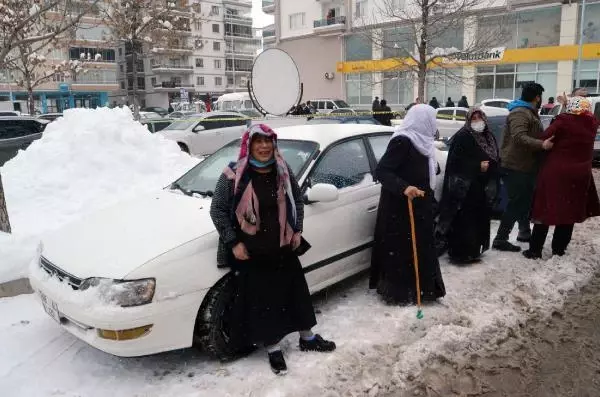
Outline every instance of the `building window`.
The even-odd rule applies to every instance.
[[[123,73],[124,72],[124,68],[122,64],[120,64],[119,67],[121,73]]]
[[[119,48],[118,50],[119,56],[122,56],[122,48]]]
[[[234,84],[234,80],[233,76],[228,76],[227,79],[227,85],[232,85]]]
[[[290,30],[293,30],[300,29],[306,26],[305,22],[306,14],[304,13],[296,13],[289,15],[289,26]]]
[[[216,15],[218,16],[220,12],[220,10],[218,6],[212,6],[211,9],[211,15]]]
[[[120,84],[121,89],[124,90],[125,90],[125,82],[123,81],[121,81]]]
[[[221,45],[220,45],[221,43],[216,41],[214,42],[213,43],[213,50],[216,51],[220,51],[221,49]]]
[[[196,85],[200,86],[204,86],[205,84],[205,80],[204,76],[198,76],[197,79],[197,83]]]
[[[229,71],[244,71],[248,72],[252,71],[253,63],[253,61],[251,60],[235,59],[235,63],[233,59],[226,59],[226,70]]]
[[[600,4],[589,4],[589,2],[586,6],[585,15],[583,35],[584,40],[582,41],[585,43],[600,43]],[[578,32],[577,37],[579,37],[579,27],[576,32]],[[581,16],[581,12],[578,12],[579,19]]]
[[[215,59],[214,62],[214,68],[217,69],[221,69],[222,67],[222,60],[218,59]]]
[[[215,86],[222,86],[223,83],[222,78],[223,77],[216,77],[214,78],[215,84]]]
[[[392,104],[397,105],[407,105],[413,102],[414,98],[414,79],[410,73],[406,72],[387,72],[383,74],[383,99],[387,99],[388,105]]]
[[[371,60],[373,55],[373,46],[372,41],[360,34],[353,34],[355,35],[350,35],[345,38],[345,47],[346,61],[367,60]]]
[[[214,24],[213,23],[212,28],[213,33],[220,33],[220,25],[218,24]]]
[[[582,61],[580,74],[580,78],[579,87],[586,87],[589,93],[600,93],[600,61],[596,60],[585,60],[587,61]],[[577,87],[577,71],[578,66],[577,62],[575,62],[573,74],[574,81],[573,83],[573,87]]]
[[[371,73],[362,73],[358,74],[346,74],[346,91],[348,103],[354,105],[365,104],[363,105],[371,104],[373,100],[372,95],[373,81]]]
[[[151,84],[154,88],[157,84],[157,80],[156,77],[152,77],[151,80]]]
[[[196,58],[195,60],[195,64],[197,68],[203,68],[204,66],[203,58]]]
[[[368,4],[367,0],[358,0],[356,1],[355,10],[355,16],[358,18],[367,16],[366,15],[366,13]]]
[[[444,104],[449,96],[455,103],[461,98],[463,94],[462,92],[463,72],[462,68],[454,69],[446,69],[441,68],[428,71],[426,82],[427,94],[426,98],[430,99],[434,97],[441,103]]]
[[[557,63],[532,63],[530,64],[511,64],[491,66],[480,66],[476,68],[476,101],[479,102],[486,99],[500,98],[511,99],[519,97],[523,86],[528,83],[534,82],[542,85],[545,89],[544,94],[545,97],[556,96],[557,84]]]
[[[200,31],[202,30],[202,22],[196,21],[195,24],[195,30]]]

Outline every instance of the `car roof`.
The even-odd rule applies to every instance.
[[[436,110],[436,111],[443,110],[469,110],[469,108],[454,106],[456,107],[441,107],[437,109]]]
[[[367,134],[372,134],[384,132],[394,133],[394,128],[380,125],[354,124],[307,124],[303,125],[291,126],[275,128],[275,130],[278,135],[278,139],[289,140],[298,140],[313,141],[319,143],[321,147],[325,147],[341,139]]]
[[[495,99],[490,99],[482,100],[481,103],[484,103],[494,101],[507,102],[511,102],[514,100],[503,98],[493,98]]]
[[[38,122],[42,124],[47,124],[49,120],[39,119],[37,117],[27,116],[0,116],[0,120],[15,120],[19,121],[26,120],[32,120]]]

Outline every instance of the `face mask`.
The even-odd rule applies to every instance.
[[[474,131],[479,132],[483,132],[485,129],[485,122],[483,121],[475,121],[471,123],[471,127]]]

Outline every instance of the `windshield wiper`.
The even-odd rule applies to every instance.
[[[191,194],[198,194],[204,197],[207,197],[212,198],[214,194],[214,192],[210,190],[207,191],[191,190],[188,192]]]
[[[180,191],[186,195],[189,196],[193,195],[191,194],[193,193],[185,189],[180,185],[176,182],[175,182],[171,184],[170,189],[175,189]]]

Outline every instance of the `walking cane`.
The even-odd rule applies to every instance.
[[[413,258],[415,273],[416,284],[417,294],[417,305],[418,309],[416,318],[420,319],[424,318],[421,306],[421,296],[419,274],[419,269],[417,249],[416,234],[414,216],[413,203],[413,199],[409,197],[408,201],[409,215],[410,219],[411,231],[412,242]]]

